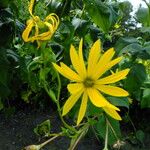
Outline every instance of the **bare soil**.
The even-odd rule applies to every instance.
[[[0,150],[20,150],[24,147],[28,145],[42,143],[39,141],[39,137],[37,137],[33,131],[37,124],[41,123],[46,120],[50,118],[53,129],[52,127],[52,132],[56,132],[60,130],[61,124],[57,115],[56,112],[50,110],[50,111],[45,112],[37,111],[19,111],[17,112],[9,118],[6,118],[4,114],[0,114]],[[103,143],[99,143],[96,139],[95,137],[89,137],[89,136],[81,140],[81,141],[76,149],[79,150],[102,150],[103,148]],[[43,148],[43,150],[67,150],[67,149],[69,145],[69,139],[65,137],[60,137],[54,141]],[[150,134],[148,133],[145,138],[144,144],[141,148],[131,144],[128,142],[120,149],[125,150],[150,150]]]

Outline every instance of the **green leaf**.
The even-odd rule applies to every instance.
[[[49,94],[54,102],[56,102],[57,101],[56,96],[53,90],[50,89],[49,92]]]
[[[129,102],[127,97],[107,97],[107,98],[112,104],[116,106],[120,106],[125,107],[129,109]]]
[[[149,9],[147,8],[139,7],[138,11],[136,13],[136,17],[139,22],[142,23],[143,26],[146,27],[150,26],[149,12]]]
[[[103,112],[101,108],[97,107],[96,107],[89,101],[88,100],[88,104],[87,107],[88,105],[87,109],[86,114],[87,112],[87,116],[93,116],[101,114]]]
[[[150,27],[144,27],[140,28],[140,31],[143,33],[150,33]]]
[[[58,0],[50,0],[52,1],[47,1],[48,4],[46,6],[48,7],[49,13],[55,13],[61,10],[62,10],[62,5],[59,1],[58,3]]]
[[[146,80],[143,85],[145,88],[150,88],[150,79],[148,80]]]
[[[130,44],[124,47],[121,51],[119,55],[122,55],[122,53],[125,53],[129,52],[133,55],[143,50],[141,45],[137,43],[132,43],[134,44]]]
[[[75,33],[81,37],[79,38],[84,37],[84,34],[85,36],[89,28],[89,22],[85,20],[78,18],[74,17],[76,18],[73,18],[72,23],[75,29]]]
[[[4,8],[8,6],[10,0],[0,0],[0,8]]]
[[[65,48],[66,51],[67,47],[70,48],[70,43],[72,43],[72,39],[74,38],[74,34],[75,30],[74,27],[71,22],[67,21],[62,21],[59,27],[58,31],[58,35],[57,34],[56,32],[57,37],[58,36],[59,34],[60,39],[58,40],[62,39],[60,40],[64,42],[63,45]]]
[[[40,75],[39,78],[40,76],[40,81],[46,81],[47,76],[49,72],[51,69],[47,67],[45,68],[41,68],[40,71]]]
[[[137,100],[140,100],[140,95],[141,87],[145,80],[146,80],[147,74],[145,68],[146,67],[142,64],[134,63],[134,65],[133,63],[129,73],[127,77],[124,81],[124,87],[130,94],[132,93]]]
[[[134,43],[130,44],[126,46],[122,49],[120,51],[119,55],[122,55],[124,53],[129,53],[134,56],[136,55],[136,57],[143,59],[150,59],[149,49],[148,48],[150,47],[146,48],[148,47],[143,47],[143,46],[137,43]]]
[[[27,103],[29,103],[29,96],[33,93],[30,91],[25,91],[21,92],[21,98]]]
[[[122,49],[129,45],[134,43],[138,43],[138,40],[136,38],[132,37],[124,37],[122,38],[123,37],[119,38],[120,39],[116,42],[115,47],[117,54],[122,53],[122,51],[121,53]]]
[[[143,131],[142,130],[138,130],[136,133],[136,137],[142,144],[144,141],[144,139],[145,135]]]
[[[38,125],[36,126],[38,127],[34,128],[34,133],[38,135],[39,136],[48,136],[50,132],[51,128],[50,120],[47,120]]]
[[[8,9],[2,9],[0,12],[0,44],[3,48],[5,46],[10,46],[11,42],[12,42],[15,31],[15,26],[14,22],[12,18],[13,18],[12,13],[10,10],[11,9],[6,8]]]
[[[111,26],[115,21],[116,23],[117,15],[117,14],[109,3],[109,5],[107,5],[101,1],[97,0],[84,0],[86,10],[95,24],[99,26],[100,29],[104,32],[108,33],[109,30]]]
[[[141,103],[141,108],[150,108],[150,88],[146,88],[145,90],[144,88],[142,100]]]
[[[108,144],[111,145],[115,143],[121,136],[119,121],[112,119],[114,118],[108,117],[107,116],[108,126],[108,133],[109,131],[108,136]],[[106,118],[104,116],[100,116],[102,117],[99,117],[99,119],[96,125],[96,131],[98,132],[98,136],[103,137],[101,138],[105,139],[106,129]],[[115,131],[115,135],[114,133]]]

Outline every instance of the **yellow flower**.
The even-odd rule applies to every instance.
[[[114,49],[112,47],[108,50],[102,55],[100,51],[102,50],[100,49],[101,45],[100,40],[97,40],[93,45],[89,53],[88,59],[88,63],[87,68],[85,65],[82,52],[82,46],[83,40],[81,40],[79,46],[79,52],[77,53],[74,47],[74,46],[71,45],[70,52],[70,56],[72,64],[75,70],[75,71],[71,70],[68,66],[61,62],[59,67],[56,63],[53,64],[56,70],[65,77],[72,81],[73,83],[68,84],[67,88],[71,94],[72,95],[68,98],[63,107],[63,111],[62,116],[66,115],[72,108],[81,96],[82,96],[82,98],[79,112],[77,121],[77,125],[81,122],[85,114],[87,106],[88,99],[97,107],[101,107],[106,113],[112,117],[117,120],[121,120],[121,118],[117,112],[120,109],[108,102],[102,94],[104,93],[113,96],[123,97],[128,96],[128,92],[118,87],[108,84],[111,84],[121,80],[125,78],[129,71],[129,69],[122,70],[112,74],[106,77],[102,77],[103,74],[115,65],[121,61],[122,57],[119,57],[113,60],[111,60],[115,53]]]
[[[22,35],[23,40],[26,42],[34,42],[36,39],[38,46],[39,48],[40,46],[40,41],[42,41],[49,40],[55,32],[57,30],[59,23],[59,17],[54,13],[49,14],[45,19],[43,22],[38,16],[34,16],[32,12],[35,0],[31,0],[29,4],[29,8],[28,9],[30,14],[32,18],[28,20],[27,21],[27,26],[23,32]],[[45,28],[48,30],[44,32],[40,30],[46,29]],[[32,33],[34,28],[34,33],[31,34],[31,31]]]

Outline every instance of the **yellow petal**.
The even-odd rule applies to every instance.
[[[113,48],[111,48],[108,50],[103,54],[95,67],[93,74],[92,72],[93,79],[97,80],[103,73],[105,73],[106,68],[108,63],[109,63],[113,56],[114,56],[115,52]]]
[[[35,29],[35,35],[31,36],[30,37],[30,41],[33,42],[36,40],[37,40],[39,39],[37,37],[39,33],[39,29],[37,23],[34,23]],[[37,41],[38,45],[40,43]]]
[[[130,94],[128,92],[121,88],[113,86],[107,85],[95,85],[95,89],[96,88],[102,92],[109,95],[121,97],[127,96]]]
[[[88,95],[90,99],[94,106],[95,105],[97,107],[109,107],[116,110],[120,110],[119,109],[107,101],[99,91],[93,88],[88,88],[87,91]]]
[[[39,29],[37,24],[35,24],[35,35],[36,37],[39,33]]]
[[[101,71],[101,74],[99,74],[100,76],[99,77],[103,75],[103,73],[104,73],[118,63],[122,60],[122,57],[119,57],[107,63],[105,67],[101,68],[102,69],[98,71]]]
[[[70,52],[70,56],[72,64],[75,70],[81,75],[82,75],[82,68],[80,66],[79,57],[76,50],[75,51],[75,47],[72,45],[71,44]]]
[[[51,20],[54,26],[58,26],[60,21],[59,22],[59,17],[54,13],[52,13],[48,15],[45,19],[45,21],[47,21]]]
[[[48,27],[49,30],[48,31],[37,35],[38,40],[49,40],[52,36],[54,33],[53,27],[50,23],[46,22],[43,23]]]
[[[30,0],[29,7],[28,9],[31,16],[33,16],[33,14],[32,13],[35,0]]]
[[[103,107],[103,109],[108,115],[117,120],[122,120],[120,116],[117,112],[117,111],[108,107]]]
[[[84,62],[81,61],[84,61],[80,59],[78,54],[77,53],[77,52],[74,47],[75,46],[71,45],[70,52],[70,56],[72,64],[75,69],[82,79],[84,79],[86,75],[85,73],[85,69],[83,65]]]
[[[53,64],[54,68],[62,75],[70,80],[80,82],[81,80],[81,79],[77,74],[64,64],[62,63],[61,62],[61,67],[54,63]]]
[[[96,84],[107,84],[114,83],[123,79],[126,77],[130,69],[126,69],[121,71],[120,71],[109,76],[103,78],[96,81]]]
[[[60,63],[63,71],[64,73],[69,75],[70,76],[74,79],[76,79],[73,81],[79,81],[77,82],[81,81],[81,77],[75,72],[68,67],[68,66],[63,63]]]
[[[88,96],[86,92],[84,92],[82,98],[82,100],[79,112],[77,121],[77,125],[79,125],[85,115],[87,106]]]
[[[107,71],[108,70],[121,61],[123,57],[121,57],[123,56],[119,57],[111,61],[107,64],[107,70],[104,71]]]
[[[68,91],[72,94],[76,93],[81,90],[83,90],[84,87],[82,83],[70,83],[72,84],[68,84],[67,87]]]
[[[82,49],[83,43],[83,39],[80,40],[79,49],[79,61],[82,72],[84,79],[86,76],[86,68],[84,62]]]
[[[51,31],[47,31],[47,32],[42,33],[36,36],[37,41],[38,40],[42,40],[42,41],[51,39],[51,38],[53,34]]]
[[[73,94],[68,98],[63,107],[63,109],[62,116],[66,115],[72,108],[75,104],[81,95],[83,91],[82,90],[78,92],[74,94]]]
[[[25,29],[22,34],[22,37],[25,42],[27,42],[31,40],[29,37],[29,35],[34,25],[33,20],[32,21],[30,20],[29,19],[27,27]]]
[[[88,76],[91,76],[93,74],[93,70],[95,67],[99,59],[101,50],[101,44],[100,40],[97,40],[93,45],[91,48],[90,53],[89,51],[88,62],[88,69],[87,70]]]

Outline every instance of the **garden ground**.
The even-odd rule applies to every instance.
[[[53,126],[52,131],[53,132],[57,132],[61,125],[59,119],[54,111],[40,112],[42,111],[31,111],[33,112],[27,111],[17,111],[12,117],[6,118],[4,115],[0,114],[0,118],[1,122],[0,123],[0,150],[20,150],[24,147],[31,144],[35,144],[38,143],[39,139],[38,138],[33,131],[33,130],[36,126],[38,124],[48,119],[50,119]],[[76,149],[79,150],[102,150],[102,144],[97,141],[95,137],[90,137],[88,136],[81,141]],[[60,137],[54,141],[43,148],[43,150],[66,150],[69,145],[69,139],[68,139],[64,137]],[[137,147],[137,145],[129,144],[129,142],[125,142],[128,144],[126,144],[120,149],[125,150],[149,150],[150,148],[150,134],[146,134],[144,142],[144,146],[142,146],[142,148]]]

